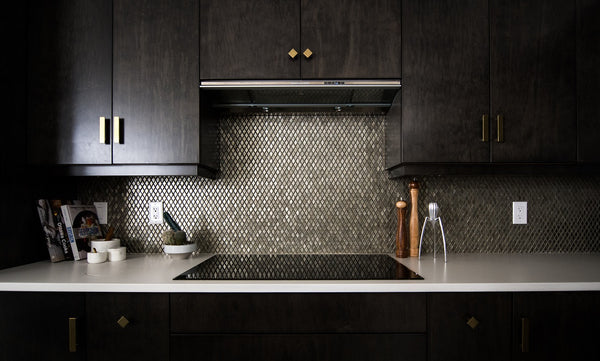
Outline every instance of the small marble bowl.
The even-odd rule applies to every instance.
[[[88,252],[87,255],[87,262],[91,264],[100,263],[104,263],[107,259],[107,254],[106,250],[101,252]]]
[[[191,244],[179,245],[163,245],[163,249],[165,253],[174,259],[185,259],[189,257],[198,248],[196,243],[189,243]]]
[[[116,238],[115,238],[108,241],[106,241],[103,239],[92,240],[91,243],[91,250],[96,249],[97,252],[106,251],[109,249],[115,248],[119,248],[120,246],[120,239]]]

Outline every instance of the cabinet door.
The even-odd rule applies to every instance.
[[[511,326],[510,320],[511,310],[511,295],[504,293],[483,293],[479,294],[469,293],[429,294],[429,336],[430,360],[510,360],[510,348]]]
[[[88,293],[86,299],[88,360],[144,360],[148,361],[155,360],[159,361],[168,360],[169,350],[169,307],[168,294],[102,294]],[[125,324],[122,318],[126,319]]]
[[[578,110],[577,108],[579,145],[578,160],[582,162],[600,162],[600,149],[599,145],[600,137],[600,32],[600,0],[578,0],[577,5],[577,76]]]
[[[298,0],[200,0],[200,79],[296,79],[300,77],[300,18]],[[293,49],[298,53],[293,60],[287,53]]]
[[[403,26],[402,129],[401,133],[403,145],[403,162],[489,162],[489,142],[482,141],[482,116],[488,114],[489,100],[489,64],[488,13],[487,2],[475,0],[462,1],[459,5],[451,0],[403,0]]]
[[[322,78],[393,78],[397,79],[401,77],[401,2],[396,0],[376,0],[372,1],[354,0],[301,0],[301,53],[308,49],[313,53],[308,60],[302,55],[301,67],[302,79]]]
[[[119,143],[113,138],[113,164],[199,163],[199,110],[198,65],[198,2],[193,0],[179,0],[176,5],[167,0],[114,0],[113,71],[113,116],[120,118],[121,138]]]
[[[513,325],[515,325],[513,345],[513,360],[600,360],[600,350],[598,346],[598,335],[600,335],[600,292],[563,292],[559,293],[545,292],[538,293],[518,293],[514,295]]]
[[[495,120],[498,115],[503,116],[503,143],[492,142],[492,160],[498,162],[575,162],[577,145],[575,86],[575,2],[558,0],[534,0],[530,1],[508,0],[490,0],[491,27],[491,103],[494,139],[499,135]]]
[[[0,360],[4,361],[23,360],[85,360],[84,323],[84,298],[82,294],[72,293],[24,293],[0,292],[0,338],[2,345],[0,349]]]
[[[99,134],[100,124],[99,117],[111,117],[111,98],[112,7],[111,1],[101,0],[69,1],[33,1],[30,5],[29,23],[28,106],[28,161],[33,164],[108,164],[112,161],[110,139],[101,144]]]

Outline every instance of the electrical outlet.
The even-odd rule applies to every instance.
[[[149,205],[149,224],[162,224],[163,222],[163,206],[162,202],[150,202]]]
[[[527,224],[527,202],[513,202],[513,224]]]

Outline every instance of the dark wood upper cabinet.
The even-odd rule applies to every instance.
[[[503,117],[504,142],[492,142],[492,160],[496,162],[575,162],[577,145],[575,70],[575,1],[551,0],[520,1],[516,0],[490,0],[491,78],[491,118],[495,120],[498,115]],[[493,139],[498,137],[498,125],[493,121]]]
[[[489,112],[489,68],[488,7],[486,2],[475,0],[463,1],[459,4],[450,0],[404,0],[403,5],[403,29],[402,124],[403,162],[489,162],[489,142],[482,142],[482,117]],[[393,122],[398,120],[390,116],[388,121]]]
[[[577,7],[577,97],[578,105],[577,109],[579,146],[578,151],[578,160],[585,163],[600,162],[600,148],[598,144],[600,137],[600,23],[600,0],[577,0]]]
[[[111,164],[111,142],[99,143],[99,116],[110,119],[112,96],[111,71],[112,63],[112,5],[110,1],[102,0],[71,1],[67,0],[51,1],[32,0],[30,6],[28,40],[28,105],[27,109],[28,127],[28,161],[33,164]]]
[[[116,175],[171,174],[156,168],[142,168],[148,165],[169,165],[182,166],[172,172],[213,176],[219,165],[216,143],[217,121],[206,109],[201,109],[199,87],[199,2],[192,0],[182,0],[175,3],[165,0],[152,1],[146,0],[85,0],[74,3],[69,1],[49,2],[34,1],[29,18],[29,52],[28,151],[30,163],[45,165],[72,165],[58,170],[62,174],[107,174]]]
[[[255,0],[247,1],[225,0],[200,0],[200,79],[295,79],[300,77],[300,69],[298,64],[300,60],[300,9],[297,0]],[[287,54],[292,48],[299,52],[294,60]]]
[[[204,80],[211,79],[270,79],[371,78],[400,78],[401,71],[400,2],[393,0],[362,1],[356,0],[319,0],[315,1],[299,0],[253,0],[241,2],[230,0],[202,0],[200,12],[200,78]]]
[[[199,129],[200,125],[198,77],[198,2],[194,0],[179,0],[175,6],[171,0],[114,0],[113,73],[113,117],[120,117],[122,138],[119,143],[113,138],[113,164],[168,163],[199,163]]]
[[[403,4],[403,75],[401,116],[393,112],[388,117],[388,127],[396,136],[388,136],[386,168],[392,169],[392,176],[404,174],[401,166],[419,164],[432,173],[459,170],[468,173],[470,168],[458,165],[481,165],[487,172],[491,164],[515,164],[552,163],[575,164],[577,157],[577,133],[575,92],[575,3],[556,0],[519,1],[515,0],[463,1],[459,4],[451,1],[405,0]],[[431,168],[434,163],[441,168]]]
[[[308,49],[313,53],[308,60],[302,55],[301,70],[304,79],[332,78],[384,78],[399,79],[401,75],[401,2],[393,0],[375,0],[371,1],[355,0],[301,0],[301,53]]]

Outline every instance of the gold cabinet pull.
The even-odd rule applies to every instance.
[[[489,115],[486,114],[482,115],[482,136],[481,141],[484,142],[488,142],[489,140],[489,121],[488,116]]]
[[[105,117],[99,117],[99,142],[102,144],[106,144],[106,125],[107,125]]]
[[[521,352],[525,353],[529,352],[529,319],[527,318],[521,318],[521,348]]]
[[[77,323],[76,325],[77,318],[73,317],[69,317],[69,352],[73,353],[77,351],[77,347],[76,332],[77,334],[76,327]]]
[[[497,118],[497,137],[496,142],[500,143],[503,142],[504,142],[503,125],[503,116],[501,115],[497,115],[496,120]]]
[[[121,316],[117,321],[117,323],[121,328],[125,328],[130,322],[125,316]]]
[[[298,53],[293,47],[288,53],[288,54],[291,59],[295,59],[297,57]]]
[[[472,316],[467,320],[466,324],[473,329],[474,329],[479,325],[479,321],[474,317]]]
[[[115,118],[114,116],[113,129],[114,127],[113,138],[113,142],[117,144],[120,144],[121,142],[121,131],[120,133],[121,127],[120,119],[117,115]]]
[[[308,59],[312,57],[313,53],[308,47],[303,53],[303,54],[307,60]]]

